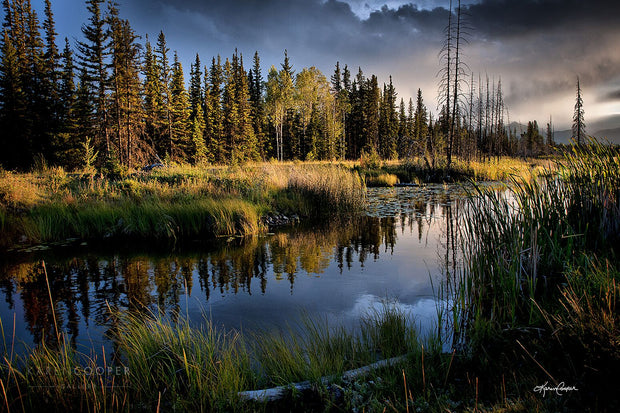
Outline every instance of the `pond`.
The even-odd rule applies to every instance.
[[[215,325],[247,331],[294,327],[304,315],[328,320],[331,325],[355,326],[363,315],[380,308],[387,299],[411,316],[423,332],[432,328],[437,317],[436,288],[446,266],[455,265],[455,220],[467,194],[461,186],[430,185],[425,187],[369,188],[367,214],[342,222],[323,223],[310,228],[296,227],[249,239],[231,239],[214,244],[194,243],[171,251],[146,245],[94,248],[78,241],[71,247],[5,254],[0,261],[0,316],[7,346],[11,345],[14,327],[17,351],[55,336],[50,294],[55,306],[57,323],[80,351],[108,349],[113,345],[105,335],[112,328],[109,308],[159,311],[188,317],[192,323],[200,324],[208,317]],[[49,278],[49,289],[41,264],[44,260]]]

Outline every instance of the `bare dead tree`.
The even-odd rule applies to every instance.
[[[441,67],[438,73],[439,78],[438,103],[438,107],[437,109],[441,111],[442,105],[446,108],[445,112],[448,117],[450,115],[451,91],[452,59],[453,38],[452,21],[452,0],[450,0],[448,12],[448,23],[444,30],[445,39],[439,54]],[[448,129],[448,153],[450,152],[451,140],[452,139],[450,127]]]
[[[461,107],[467,104],[467,96],[462,93],[463,85],[467,83],[467,67],[462,58],[462,48],[468,34],[468,29],[463,20],[465,14],[461,6],[461,0],[457,0],[457,6],[454,10],[452,0],[449,1],[448,24],[444,30],[445,38],[443,46],[440,52],[440,58],[441,68],[438,73],[439,79],[438,109],[443,107],[442,111],[445,115],[447,140],[446,150],[447,166],[451,165],[458,125],[457,121],[461,121]]]

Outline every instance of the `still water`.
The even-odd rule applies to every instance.
[[[422,331],[430,329],[437,317],[436,288],[446,267],[455,264],[456,254],[450,251],[455,237],[454,223],[466,196],[462,187],[437,185],[424,187],[372,188],[368,189],[368,205],[365,215],[342,222],[323,223],[312,228],[290,228],[260,237],[230,240],[208,245],[198,243],[168,251],[146,245],[137,245],[98,249],[78,244],[53,250],[4,255],[0,260],[0,315],[5,336],[9,342],[14,327],[18,350],[56,336],[49,292],[41,263],[45,262],[58,325],[80,351],[107,348],[111,344],[105,335],[111,328],[109,308],[157,311],[188,316],[192,323],[199,324],[207,318],[217,325],[246,331],[294,327],[302,315],[323,318],[336,325],[355,326],[363,315],[381,308],[383,301],[389,300],[412,317]]]

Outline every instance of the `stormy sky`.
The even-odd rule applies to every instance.
[[[408,100],[421,87],[428,109],[436,113],[438,57],[448,16],[448,0],[173,0],[125,0],[120,2],[121,16],[129,19],[137,34],[150,37],[154,43],[160,30],[164,30],[170,49],[178,51],[187,75],[190,62],[198,52],[204,64],[215,55],[230,56],[236,47],[243,54],[247,68],[255,51],[259,50],[265,78],[270,65],[280,66],[285,48],[296,71],[308,66],[316,66],[329,77],[337,60],[348,65],[354,75],[360,65],[366,74],[376,73],[382,83],[392,74],[399,96]],[[479,74],[502,82],[511,122],[537,119],[542,125],[552,116],[556,129],[569,129],[573,112],[576,77],[580,77],[587,123],[603,127],[616,127],[620,125],[602,121],[620,115],[620,2],[615,0],[462,0],[469,34],[463,58],[477,79]],[[60,37],[81,38],[80,27],[88,18],[83,2],[75,0],[52,0]],[[37,0],[32,3],[43,14],[42,0]]]

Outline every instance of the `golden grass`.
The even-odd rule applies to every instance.
[[[312,162],[308,163],[256,163],[239,166],[173,165],[148,172],[135,171],[122,179],[108,179],[100,175],[85,173],[66,174],[62,168],[47,168],[38,173],[18,174],[4,171],[0,177],[0,229],[4,236],[0,243],[6,247],[25,235],[30,242],[44,242],[59,241],[70,237],[89,238],[131,237],[176,239],[188,236],[222,236],[256,234],[264,229],[260,222],[261,216],[271,210],[312,217],[344,213],[356,213],[363,208],[365,200],[365,186],[359,176],[348,167],[337,164]]]

